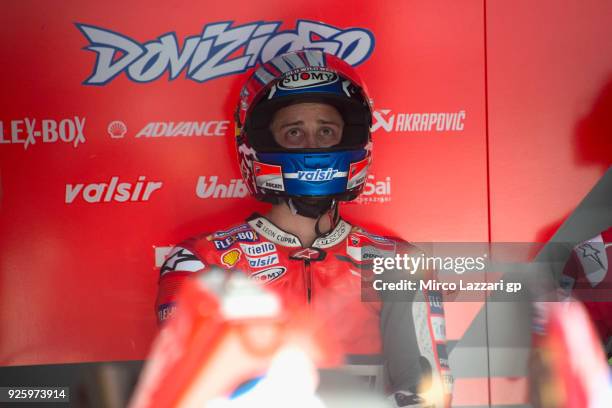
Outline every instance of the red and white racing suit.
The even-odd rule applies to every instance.
[[[211,266],[242,271],[277,293],[286,305],[308,304],[311,309],[339,339],[345,352],[350,355],[381,355],[389,391],[405,390],[399,406],[419,406],[420,398],[416,393],[422,385],[421,380],[431,371],[450,401],[452,382],[446,349],[444,322],[441,293],[415,293],[412,301],[395,302],[383,301],[362,301],[362,275],[371,274],[372,258],[416,250],[412,245],[369,233],[341,219],[332,231],[317,238],[310,247],[304,249],[298,237],[280,229],[263,216],[254,213],[245,223],[208,235],[203,235],[184,241],[171,251],[161,268],[156,310],[160,322],[172,315],[178,290],[185,279],[196,273],[205,273]]]
[[[564,268],[560,284],[566,295],[570,295],[583,302],[598,331],[599,336],[607,347],[608,354],[610,354],[612,342],[612,273],[610,273],[610,260],[612,260],[612,226],[593,238],[579,244],[574,249]]]

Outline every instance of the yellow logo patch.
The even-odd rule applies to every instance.
[[[241,255],[241,251],[238,249],[233,249],[226,252],[221,256],[221,260],[224,265],[228,267],[233,267],[239,260]]]

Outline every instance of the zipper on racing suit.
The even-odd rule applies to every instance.
[[[304,267],[305,277],[307,292],[307,301],[310,305],[311,302],[312,296],[312,280],[311,263],[309,259],[304,259]]]

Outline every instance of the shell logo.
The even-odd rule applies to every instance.
[[[233,267],[239,260],[241,255],[241,251],[238,249],[233,249],[226,252],[221,256],[221,260],[224,265],[228,267]]]
[[[127,127],[124,122],[120,121],[113,121],[108,125],[107,130],[108,133],[111,138],[123,138],[127,132]]]

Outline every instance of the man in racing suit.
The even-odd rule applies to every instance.
[[[263,65],[253,73],[242,90],[237,113],[237,149],[242,175],[250,191],[257,198],[274,204],[265,216],[254,214],[247,220],[225,230],[203,235],[184,241],[171,251],[161,269],[157,305],[158,318],[160,322],[172,316],[177,291],[186,278],[214,266],[241,271],[277,293],[286,305],[307,304],[337,337],[348,355],[382,355],[388,388],[393,393],[392,400],[397,406],[416,407],[425,406],[440,407],[449,405],[452,382],[446,352],[444,321],[440,293],[418,291],[407,296],[402,303],[362,298],[362,287],[371,278],[372,259],[406,253],[416,255],[421,252],[409,244],[375,235],[350,224],[338,215],[338,202],[355,199],[363,189],[371,159],[371,106],[365,87],[351,67],[337,58],[319,51],[300,51],[282,55]]]
[[[608,356],[608,358],[612,357],[612,290],[612,275],[609,271],[612,257],[612,228],[611,226],[594,237],[578,244],[574,247],[565,265],[558,281],[557,300],[563,302],[575,300],[583,302],[589,316],[592,320]],[[536,341],[540,335],[545,334],[543,328],[546,324],[548,319],[548,312],[551,302],[536,301],[534,305],[534,314],[533,329]]]
[[[558,357],[558,361],[551,360],[545,345],[556,344],[557,347],[567,341],[563,336],[546,339],[552,336],[560,336],[559,330],[552,334],[550,330],[551,320],[550,314],[556,309],[556,313],[563,313],[564,319],[570,307],[570,302],[579,301],[583,303],[588,316],[591,320],[609,360],[612,356],[612,280],[612,275],[609,271],[612,257],[612,226],[588,240],[577,244],[573,249],[564,267],[558,282],[556,301],[538,301],[534,302],[533,339],[533,348],[529,357],[530,389],[533,407],[564,406],[586,406],[584,401],[576,397],[576,395],[591,401],[596,400],[598,393],[608,392],[606,387],[593,387],[591,383],[597,383],[599,372],[590,370],[586,375],[577,369],[573,371],[568,368],[563,372],[555,372],[553,362],[558,367],[565,364],[569,366],[574,359],[571,355]],[[564,353],[575,352],[580,354],[580,359],[585,359],[581,365],[590,367],[590,360],[599,358],[601,353],[594,349],[600,346],[590,341],[585,329],[579,329],[581,334],[579,337],[581,350],[563,350]],[[559,395],[549,392],[551,385],[557,382],[566,387]],[[571,378],[571,386],[563,383],[567,378]],[[607,399],[604,404],[610,404]],[[562,302],[559,308],[558,301]]]
[[[583,302],[598,332],[606,351],[608,358],[612,357],[612,291],[612,275],[609,271],[612,257],[612,226],[589,240],[576,245],[564,268],[560,281],[561,288],[566,296],[572,296]]]

